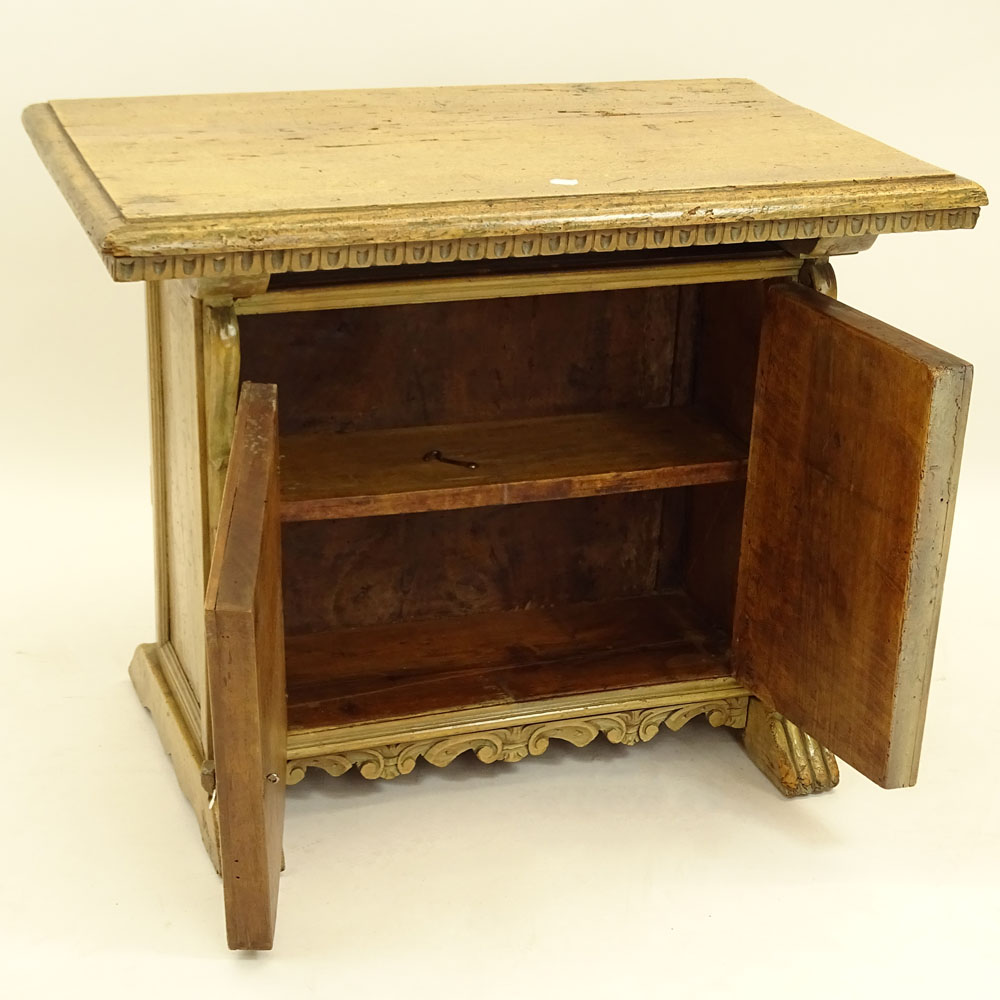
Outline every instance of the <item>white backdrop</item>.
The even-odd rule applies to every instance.
[[[734,76],[751,77],[788,98],[1000,191],[996,121],[1000,9],[992,0],[900,3],[594,2],[277,3],[5,2],[0,55],[4,179],[0,553],[0,738],[6,762],[0,844],[0,982],[8,996],[165,997],[239,988],[242,996],[455,997],[780,994],[792,988],[815,998],[962,995],[994,986],[1000,911],[1000,812],[993,763],[1000,685],[996,655],[1000,385],[996,308],[998,210],[986,208],[976,231],[882,237],[871,251],[838,265],[842,299],[976,363],[977,371],[920,779],[915,789],[884,793],[847,768],[835,793],[798,801],[781,800],[724,733],[696,725],[638,748],[557,749],[514,767],[464,762],[389,784],[313,778],[290,791],[276,952],[254,958],[226,953],[220,888],[151,725],[132,694],[125,671],[135,644],[153,638],[152,555],[142,289],[112,283],[17,123],[23,105],[52,98],[254,90]]]

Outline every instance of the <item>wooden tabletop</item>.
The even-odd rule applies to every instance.
[[[625,249],[662,245],[738,242],[780,238],[774,224],[784,221],[786,238],[802,238],[802,222],[848,233],[970,227],[986,196],[979,186],[786,101],[749,80],[722,80],[363,90],[58,101],[28,107],[24,121],[37,149],[117,279],[324,268],[421,260],[420,245],[427,260]],[[489,241],[506,236],[511,240],[490,252]]]

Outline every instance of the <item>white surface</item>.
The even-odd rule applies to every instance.
[[[10,5],[0,42],[5,176],[1,414],[0,735],[5,760],[0,891],[0,981],[5,997],[229,996],[436,997],[781,996],[790,991],[813,998],[993,995],[1000,919],[997,613],[1000,371],[996,321],[998,208],[987,208],[976,232],[882,237],[872,251],[838,266],[843,299],[975,362],[977,373],[919,785],[884,793],[847,769],[833,794],[787,802],[769,788],[726,732],[695,724],[639,748],[562,748],[515,766],[460,762],[391,783],[312,777],[290,792],[276,952],[251,958],[225,951],[221,890],[147,716],[139,708],[124,672],[135,644],[153,638],[147,415],[141,287],[113,285],[16,123],[21,106],[43,99],[134,94],[392,85],[747,75],[790,99],[980,182],[1000,200],[996,131],[998,8],[991,2],[802,5],[543,2],[334,5],[216,4],[177,2],[148,8],[132,3]],[[59,252],[52,284],[29,272],[27,260],[49,262]]]

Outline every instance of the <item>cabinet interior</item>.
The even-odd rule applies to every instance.
[[[242,316],[241,379],[278,384],[281,462],[283,581],[289,728],[305,729],[727,675],[764,280]],[[424,458],[435,450],[476,469]]]

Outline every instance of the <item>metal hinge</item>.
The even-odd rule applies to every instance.
[[[202,786],[209,795],[208,809],[212,809],[215,803],[217,790],[216,783],[215,763],[214,759],[209,759],[203,762],[200,775]]]

